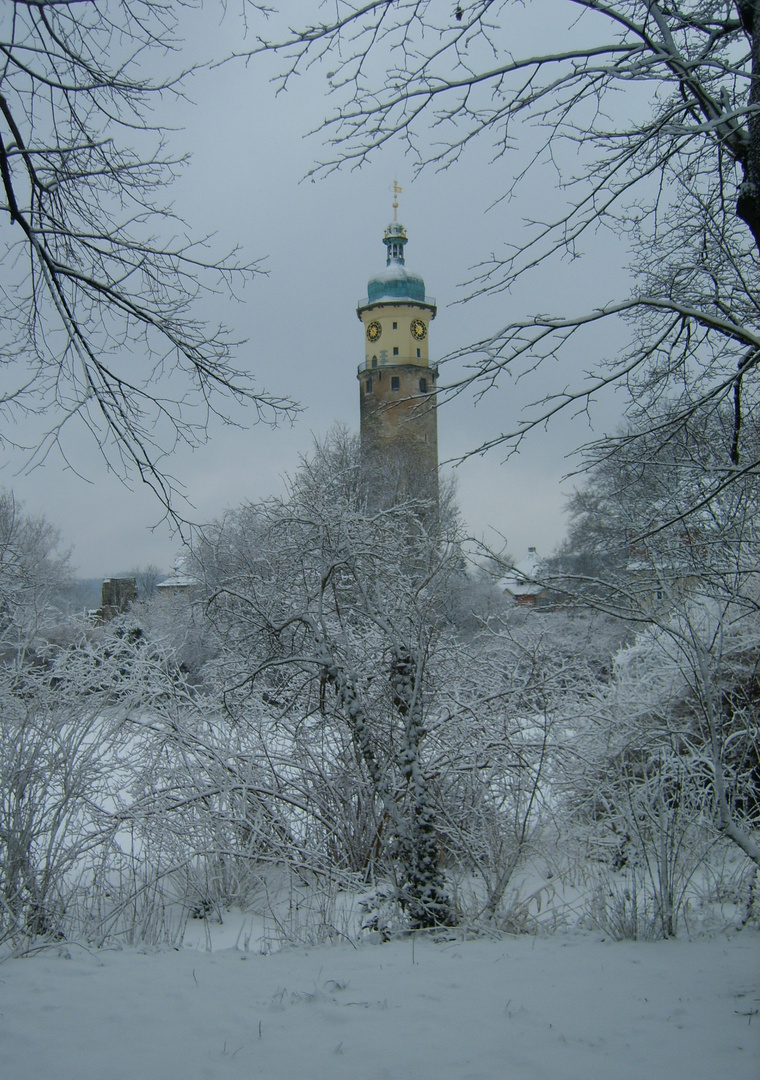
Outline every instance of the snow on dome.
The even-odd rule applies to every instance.
[[[394,261],[384,270],[373,276],[368,283],[368,302],[372,303],[382,300],[413,300],[425,303],[425,282],[420,275],[408,270],[402,263]]]

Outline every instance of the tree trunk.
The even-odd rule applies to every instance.
[[[402,650],[395,655],[391,668],[391,675],[394,705],[404,722],[404,735],[402,767],[412,798],[412,815],[408,849],[404,854],[407,881],[403,884],[406,895],[405,903],[414,929],[455,924],[454,914],[439,865],[435,828],[435,811],[429,800],[428,787],[421,766],[419,748],[424,733],[421,696],[414,657]]]
[[[742,163],[744,174],[737,201],[737,216],[748,225],[760,253],[760,0],[737,0],[737,5],[742,22],[752,42],[752,75],[748,101],[750,109],[748,120],[748,142],[746,158]]]

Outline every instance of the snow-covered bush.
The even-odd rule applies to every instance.
[[[722,833],[752,859],[759,823],[756,785],[758,725],[757,721],[756,672],[760,626],[757,613],[737,598],[722,604],[715,596],[686,595],[670,611],[649,623],[616,658],[612,681],[589,698],[578,730],[577,756],[568,763],[569,807],[601,874],[593,918],[612,933],[674,936],[695,875]]]

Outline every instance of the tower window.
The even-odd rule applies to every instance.
[[[391,391],[398,391],[400,388],[400,380],[399,376],[391,376]]]
[[[399,354],[399,348],[397,347],[393,347],[393,354],[394,356],[398,356]]]
[[[419,378],[419,389],[421,393],[426,394],[427,392],[427,382],[426,378]]]
[[[420,348],[417,348],[416,350],[416,354],[417,358],[420,358],[421,356],[421,352]]]
[[[372,359],[371,364],[373,369],[378,367],[377,366],[378,362],[377,360],[377,356],[373,356]]]
[[[373,388],[373,382],[371,378],[368,378],[365,385],[365,390],[367,394],[371,393]]]
[[[393,322],[392,326],[393,330],[397,330],[398,326],[398,324],[397,322]]]

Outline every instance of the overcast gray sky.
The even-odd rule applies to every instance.
[[[626,291],[625,251],[612,236],[589,237],[586,258],[541,274],[516,293],[457,304],[472,266],[518,235],[523,221],[557,199],[554,172],[534,180],[524,198],[491,206],[504,190],[506,172],[519,170],[529,149],[527,142],[493,165],[486,145],[476,149],[445,173],[430,171],[415,179],[400,146],[390,146],[362,170],[342,172],[314,182],[302,180],[320,151],[320,138],[304,136],[329,111],[324,70],[316,69],[277,98],[269,81],[277,62],[230,65],[194,78],[188,88],[194,103],[173,106],[166,124],[182,123],[184,130],[172,136],[178,148],[190,150],[193,159],[177,182],[172,198],[196,234],[217,232],[221,248],[240,243],[247,259],[264,258],[267,272],[247,287],[238,305],[222,299],[208,313],[225,320],[237,335],[248,339],[238,359],[267,390],[296,398],[305,410],[294,425],[272,430],[238,413],[239,429],[216,421],[204,448],[176,455],[167,467],[185,486],[195,521],[208,521],[241,502],[283,492],[283,476],[294,469],[301,454],[336,421],[358,429],[357,366],[365,355],[362,328],[354,310],[370,275],[384,265],[383,229],[391,216],[393,178],[403,187],[398,215],[408,230],[407,264],[424,277],[428,294],[438,298],[438,315],[430,330],[432,360],[482,337],[514,317],[538,311],[578,311]],[[179,547],[148,488],[127,489],[106,472],[89,437],[69,434],[69,446],[79,477],[56,456],[30,475],[19,474],[20,458],[8,459],[0,482],[16,491],[30,512],[41,512],[59,528],[81,576],[107,576],[152,563],[168,570]],[[499,452],[469,460],[456,470],[460,504],[471,532],[500,548],[503,536],[517,559],[533,544],[548,554],[564,534],[562,477],[573,467],[566,455],[591,435],[587,418],[567,419],[533,435],[519,455],[504,463]],[[464,394],[443,408],[439,417],[440,459],[457,457],[489,435],[510,427],[531,395],[568,376],[546,367],[529,386],[505,381],[478,404]],[[189,26],[191,40],[221,51],[236,35],[231,20],[220,31],[207,10],[205,21]],[[611,399],[593,415],[596,433],[614,426],[622,404]],[[310,0],[295,0],[286,6],[291,23],[297,10],[314,10]],[[455,373],[444,368],[442,382]]]

